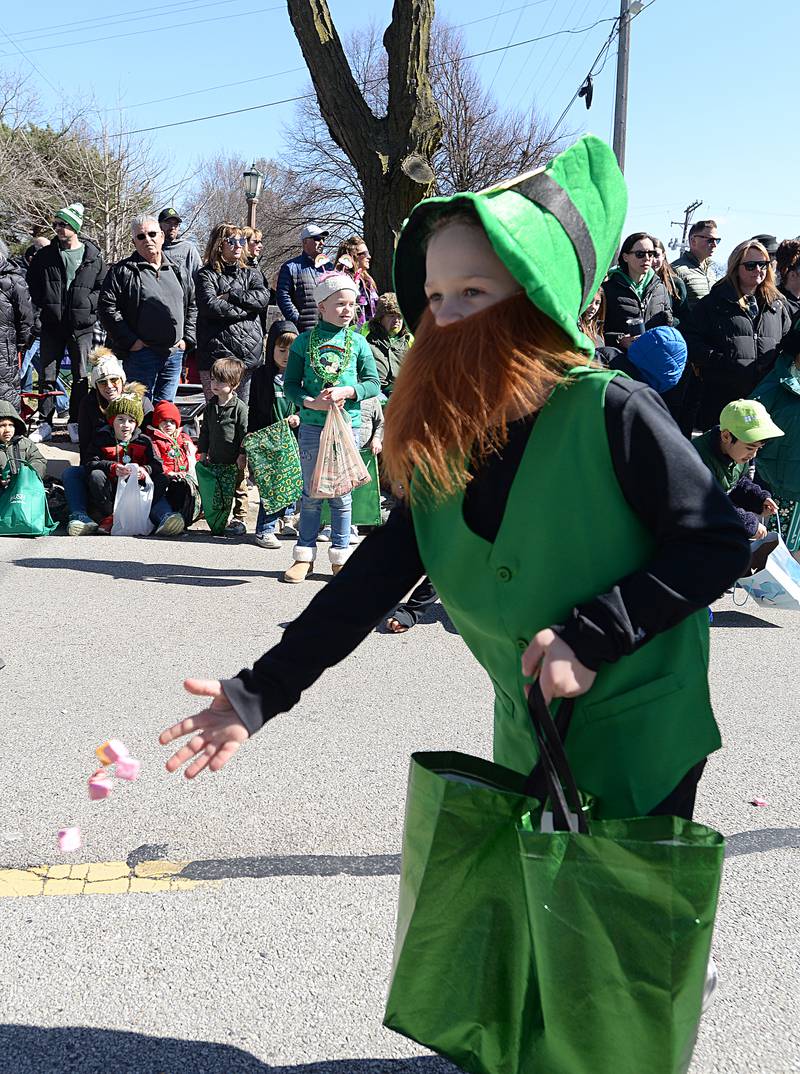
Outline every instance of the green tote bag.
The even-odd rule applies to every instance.
[[[376,526],[381,525],[380,489],[377,458],[368,447],[360,452],[362,460],[370,477],[369,483],[358,486],[352,490],[352,514],[351,521],[352,525]],[[331,521],[329,500],[323,500],[320,519],[322,525],[328,525]]]
[[[411,758],[394,960],[384,1024],[449,1058],[472,1074],[686,1074],[696,1038],[724,854],[723,836],[701,825],[670,816],[594,821],[575,787],[559,737],[536,685],[530,704],[542,761],[528,778],[495,764],[456,753],[418,753]]]
[[[204,516],[212,533],[218,536],[224,533],[230,514],[238,477],[238,470],[235,464],[209,463],[198,463],[196,465],[196,475]]]
[[[10,460],[3,473],[4,480],[10,478],[8,486],[0,494],[0,535],[35,536],[50,535],[57,527],[57,523],[53,522],[48,509],[46,491],[42,482],[34,470],[18,456]]]

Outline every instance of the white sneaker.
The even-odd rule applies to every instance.
[[[350,544],[358,543],[362,539],[357,527],[355,526],[351,526]]]
[[[75,422],[69,422],[67,425],[67,429],[71,443],[75,444],[79,443],[79,425]]]
[[[274,532],[261,535],[255,535],[255,543],[262,548],[271,549],[277,549],[281,547],[281,543],[278,539]]]
[[[718,971],[714,959],[710,955],[707,970],[706,978],[703,992],[702,1007],[702,1013],[706,1012],[713,1000],[716,989],[718,985]]]
[[[52,426],[47,422],[42,421],[38,426],[30,435],[30,440],[37,443],[45,441],[50,439],[52,435]]]
[[[328,525],[323,528],[318,535],[317,540],[319,542],[331,542],[331,527]]]

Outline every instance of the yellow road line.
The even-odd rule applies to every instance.
[[[122,894],[132,892],[165,892],[185,891],[219,882],[187,879],[178,876],[188,863],[156,860],[139,862],[132,870],[125,861],[100,862],[35,866],[22,869],[0,868],[0,897],[13,897],[103,894]]]

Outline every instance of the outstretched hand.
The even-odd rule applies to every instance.
[[[192,761],[185,769],[186,778],[193,779],[208,767],[212,771],[218,771],[232,758],[239,748],[249,737],[249,733],[226,696],[219,680],[185,679],[184,686],[189,693],[198,696],[212,698],[211,704],[200,712],[165,729],[159,737],[160,744],[167,745],[187,735],[194,734],[192,738],[175,752],[166,763],[167,771],[174,772],[187,762]]]

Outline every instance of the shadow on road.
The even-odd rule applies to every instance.
[[[715,628],[768,628],[781,629],[780,625],[766,621],[748,613],[738,611],[725,610],[714,612],[714,617],[710,627]]]
[[[270,578],[277,579],[282,578],[284,571],[249,570],[234,567],[217,569],[165,563],[146,563],[121,560],[73,560],[58,558],[32,558],[15,560],[13,566],[54,570],[71,570],[80,573],[103,574],[115,579],[124,579],[178,585],[222,588],[246,584],[250,580]]]
[[[168,1037],[162,1038],[131,1032],[97,1029],[80,1026],[57,1028],[7,1024],[0,1026],[0,1052],[3,1070],[20,1074],[179,1074],[458,1074],[458,1069],[442,1059],[433,1057],[405,1059],[351,1059],[276,1066],[265,1064],[246,1051],[233,1046],[202,1041],[184,1041]]]

